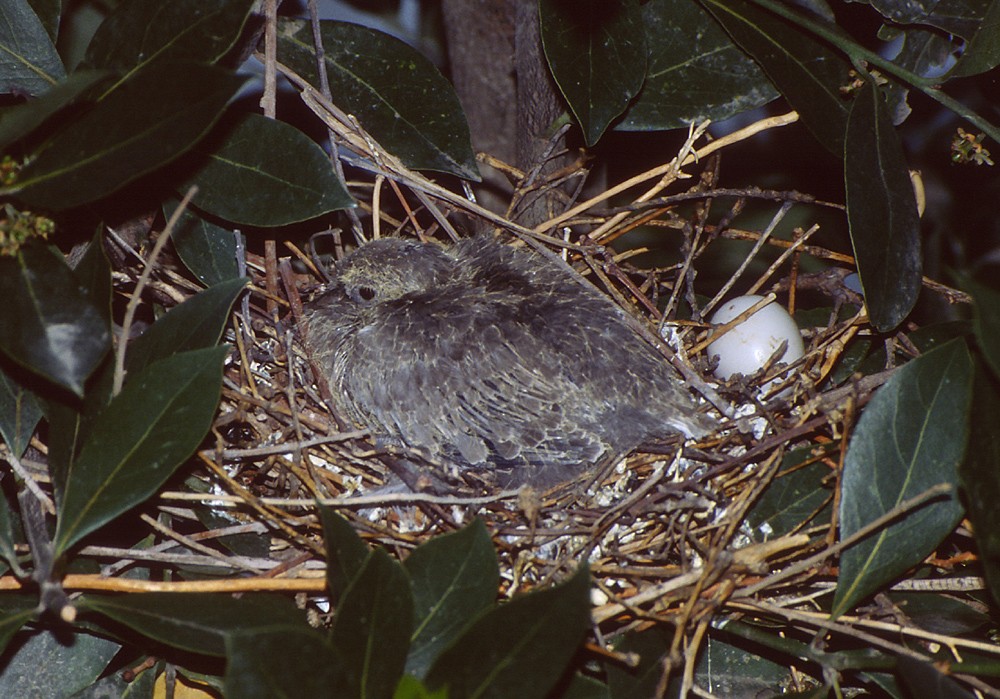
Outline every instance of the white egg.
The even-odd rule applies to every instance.
[[[750,376],[760,369],[786,339],[788,347],[778,362],[791,363],[804,355],[804,346],[799,330],[789,313],[777,303],[773,302],[759,310],[718,339],[708,345],[709,357],[719,357],[715,373],[720,379],[727,379],[737,373]],[[709,321],[715,325],[721,325],[733,319],[764,298],[756,295],[748,295],[733,299],[722,305]]]

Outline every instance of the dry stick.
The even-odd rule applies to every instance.
[[[819,229],[819,225],[815,223],[812,227],[799,237],[787,248],[782,253],[769,267],[754,285],[747,292],[751,294],[756,293],[768,278],[772,276],[779,266],[781,266],[789,256],[797,253],[804,243],[814,235]]]
[[[221,592],[228,593],[266,591],[312,592],[323,592],[327,589],[325,577],[309,578],[283,578],[259,577],[216,580],[184,581],[163,582],[123,578],[108,578],[98,575],[68,574],[60,581],[65,590],[94,590],[135,593],[148,592]],[[0,590],[23,590],[25,586],[16,578],[5,576],[0,579]]]
[[[228,565],[252,572],[256,572],[256,568],[243,563],[240,557],[231,557],[213,548],[194,541],[188,537],[177,532],[146,514],[142,514],[141,519],[154,529],[164,535],[190,549],[224,562]]]
[[[124,368],[127,340],[142,293],[149,280],[158,257],[177,224],[179,219],[198,190],[198,186],[192,185],[187,191],[178,206],[170,217],[163,231],[157,239],[127,305],[123,320],[119,342],[115,350],[115,367],[113,379],[112,395],[117,396],[121,391],[124,380],[125,369]]]
[[[793,204],[786,202],[777,211],[768,225],[758,238],[750,252],[745,258],[739,267],[716,294],[701,310],[703,315],[709,313],[733,287],[770,237],[774,230],[790,209]]]
[[[265,22],[264,80],[264,89],[259,103],[266,117],[273,120],[276,116],[276,26],[277,8],[280,0],[265,0],[264,6]]]
[[[556,217],[536,227],[533,232],[537,234],[554,228],[565,221],[622,192],[645,181],[662,176],[675,168],[679,168],[696,161],[724,147],[751,137],[766,130],[791,124],[798,120],[798,114],[794,111],[786,114],[764,119],[711,142],[687,157],[677,165],[672,162],[657,167],[635,176],[570,209]]]
[[[769,576],[754,584],[735,592],[733,596],[739,598],[748,597],[757,592],[812,568],[835,554],[877,531],[902,515],[922,505],[933,498],[951,493],[954,487],[949,483],[940,483],[911,498],[904,501],[885,514],[879,517],[847,538],[800,562],[793,564],[782,570]]]
[[[56,511],[53,501],[44,493],[33,478],[22,465],[19,458],[7,446],[0,446],[0,457],[7,461],[16,475],[22,479],[25,485],[41,506],[48,514],[54,515]]]
[[[438,496],[422,493],[396,493],[366,496],[355,496],[339,498],[287,498],[267,497],[253,499],[262,506],[288,508],[316,509],[318,505],[341,508],[350,507],[368,508],[395,505],[423,503],[459,506],[480,506],[508,500],[515,500],[520,497],[520,490],[506,490],[487,496]],[[179,492],[163,492],[159,497],[163,500],[173,501],[214,503],[221,507],[235,506],[246,503],[246,499],[240,495],[222,494],[210,494]]]

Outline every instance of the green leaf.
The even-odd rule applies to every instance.
[[[155,61],[180,59],[208,63],[215,63],[235,44],[254,5],[254,0],[174,0],[165,3],[158,0],[130,0],[118,5],[99,27],[88,46],[83,63],[85,67],[108,69],[123,72],[135,72]]]
[[[88,293],[61,255],[39,244],[31,244],[21,248],[15,257],[0,257],[0,296],[5,299],[0,315],[0,348],[17,363],[78,395],[82,395],[84,382],[106,354],[110,346],[110,332],[101,310],[95,307]]]
[[[56,210],[68,209],[103,197],[141,176],[173,160],[196,143],[213,125],[245,79],[215,67],[192,63],[158,62],[114,90],[91,110],[47,141],[35,152],[30,163],[22,170],[19,182],[8,190],[30,205]]]
[[[420,680],[410,675],[404,675],[397,686],[392,699],[449,699],[446,690],[442,689],[433,692],[429,690],[422,684]]]
[[[821,459],[802,467],[803,462],[814,460],[816,447],[793,450],[784,456],[780,472],[758,499],[747,516],[748,523],[765,539],[777,538],[807,525],[811,518],[828,514],[833,494],[829,481],[832,471]]]
[[[16,457],[23,455],[42,416],[42,408],[34,394],[19,384],[0,367],[0,434],[4,442]]]
[[[686,127],[691,123],[708,119],[718,121],[769,102],[778,94],[761,68],[735,44],[706,10],[691,0],[651,0],[642,5],[643,22],[649,54],[649,64],[644,86],[616,129],[631,131],[660,130]]]
[[[474,621],[458,639],[440,655],[428,674],[426,683],[429,688],[447,687],[450,699],[461,699],[465,697],[496,698],[518,697],[522,699],[543,698],[555,684],[578,648],[590,624],[590,571],[584,566],[568,581],[554,588],[524,595],[494,609]]]
[[[338,603],[342,594],[351,584],[360,572],[371,552],[351,526],[349,522],[331,508],[320,505],[319,510],[324,534],[327,562],[327,583],[334,601]]]
[[[967,277],[961,277],[959,281],[961,288],[971,295],[973,300],[973,327],[977,343],[984,358],[995,377],[1000,378],[1000,293]]]
[[[969,40],[981,25],[989,0],[941,0],[932,3],[910,2],[903,0],[861,0],[873,7],[884,17],[896,25],[929,25]]]
[[[0,489],[0,557],[7,562],[9,568],[13,569],[19,576],[23,575],[23,571],[21,571],[15,547],[14,520],[20,514],[18,510],[12,507],[12,496],[8,497],[7,493]],[[2,646],[0,646],[0,652],[2,652]]]
[[[957,486],[957,468],[964,454],[969,427],[969,411],[973,367],[964,342],[956,339],[902,366],[873,397],[861,416],[845,457],[840,508],[841,537],[845,539],[904,502],[943,482]],[[907,512],[884,528],[844,550],[840,560],[840,572],[831,615],[839,616],[923,559],[950,533],[962,516],[962,507],[955,492]]]
[[[281,226],[313,218],[329,212],[355,206],[354,201],[337,176],[327,155],[320,146],[290,124],[249,113],[227,131],[223,140],[208,139],[196,148],[195,153],[205,158],[205,163],[180,189],[185,190],[191,183],[200,187],[192,202],[201,209],[233,223],[263,227]]]
[[[219,341],[227,323],[232,305],[246,287],[247,279],[237,278],[221,283],[198,293],[172,309],[161,317],[140,336],[129,343],[126,355],[126,367],[130,376],[138,374],[152,363],[182,352],[216,346]]]
[[[121,649],[121,645],[110,640],[87,633],[81,633],[67,627],[58,633],[46,631],[27,634],[24,643],[11,648],[13,654],[0,673],[0,697],[68,697],[92,684],[105,670],[112,659]],[[44,667],[50,669],[46,673],[38,670]]]
[[[628,104],[642,86],[646,73],[647,61],[643,15],[638,0],[539,0],[540,35],[547,61],[555,80],[581,127],[588,146],[596,143],[613,120],[624,112]]]
[[[36,95],[43,93],[65,77],[65,70],[53,43],[40,19],[26,0],[5,0],[0,9],[0,93]]]
[[[929,662],[922,662],[911,657],[901,655],[899,658],[897,675],[901,685],[907,688],[913,697],[934,697],[938,699],[975,699],[978,695],[968,691],[955,681],[942,673]]]
[[[324,636],[313,629],[296,627],[274,627],[265,629],[249,630],[228,637],[226,645],[227,667],[223,694],[228,699],[274,699],[278,697],[300,697],[304,698],[362,696],[347,694],[344,662]]]
[[[82,610],[99,613],[157,642],[190,652],[213,656],[225,656],[227,639],[238,633],[255,629],[279,626],[308,628],[304,614],[288,599],[276,595],[249,594],[238,597],[215,593],[146,593],[139,595],[120,595],[108,596],[87,594],[75,603]]]
[[[902,148],[881,96],[873,80],[868,79],[856,97],[847,126],[844,166],[848,222],[859,273],[871,322],[880,331],[887,332],[901,323],[915,305],[921,286],[921,260],[920,223],[915,196]]]
[[[735,41],[760,65],[776,87],[800,115],[805,125],[816,137],[823,146],[839,157],[843,152],[844,136],[849,109],[839,90],[840,86],[848,84],[851,65],[842,55],[785,20],[762,9],[749,0],[700,0]]]
[[[189,207],[182,213],[172,234],[172,240],[175,248],[184,265],[204,284],[208,286],[239,277],[236,233],[214,224],[201,217]],[[174,201],[164,205],[164,215],[168,218],[172,215],[178,204]]]
[[[410,577],[414,602],[414,630],[405,670],[409,674],[423,678],[438,655],[472,620],[491,607],[496,600],[499,583],[499,568],[489,534],[482,522],[478,519],[460,531],[436,537],[417,547],[403,564]]]
[[[5,594],[3,600],[0,604],[0,652],[7,648],[17,632],[29,621],[35,617],[38,609],[38,595],[17,595]]]
[[[964,52],[957,65],[948,77],[966,77],[986,72],[1000,65],[1000,0],[992,0],[988,9],[976,33],[967,43]]]
[[[558,695],[563,699],[613,699],[608,686],[592,678],[578,673],[573,676],[566,690]]]
[[[976,365],[971,416],[969,448],[959,470],[959,476],[969,517],[972,521],[974,535],[984,575],[994,601],[1000,603],[1000,508],[996,507],[1000,499],[1000,442],[996,437],[997,424],[1000,424],[1000,382],[995,374],[990,374],[983,362],[977,360]]]
[[[45,29],[51,41],[55,43],[57,39],[60,20],[60,15],[62,8],[62,0],[28,0],[29,4],[38,17]]]
[[[123,390],[98,417],[70,473],[54,539],[56,555],[60,555],[80,539],[151,496],[198,445],[208,430],[220,396],[223,359],[229,351],[226,346],[181,353],[151,364],[128,382]]]
[[[72,74],[37,98],[18,105],[0,110],[0,148],[4,148],[38,129],[51,117],[69,105],[73,104],[90,93],[91,89],[111,77],[108,73],[101,71],[80,71]]]
[[[330,88],[337,106],[356,117],[364,128],[386,149],[411,168],[447,172],[476,182],[480,179],[471,144],[468,125],[453,87],[428,59],[401,41],[372,29],[342,22],[322,21],[321,33]],[[283,61],[316,87],[318,83],[310,23],[302,20],[279,21],[278,51]]]
[[[374,699],[390,699],[403,672],[409,647],[414,611],[409,579],[401,564],[390,558],[384,550],[376,549],[366,560],[361,570],[344,593],[338,606],[330,641],[344,660],[350,696],[364,697]]]

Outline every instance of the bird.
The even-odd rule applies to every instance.
[[[594,286],[574,275],[565,263],[480,233],[447,246],[408,238],[382,238],[363,244],[336,264],[334,280],[304,308],[307,345],[332,394],[335,410],[369,430],[377,444],[401,447],[450,466],[456,473],[478,472],[497,487],[552,487],[625,455],[645,443],[679,434],[689,438],[704,436],[710,424],[676,370],[627,321],[626,312]]]

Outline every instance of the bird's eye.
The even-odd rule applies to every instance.
[[[359,286],[356,291],[357,295],[360,300],[367,301],[372,301],[377,295],[376,291],[373,287],[367,286]]]

